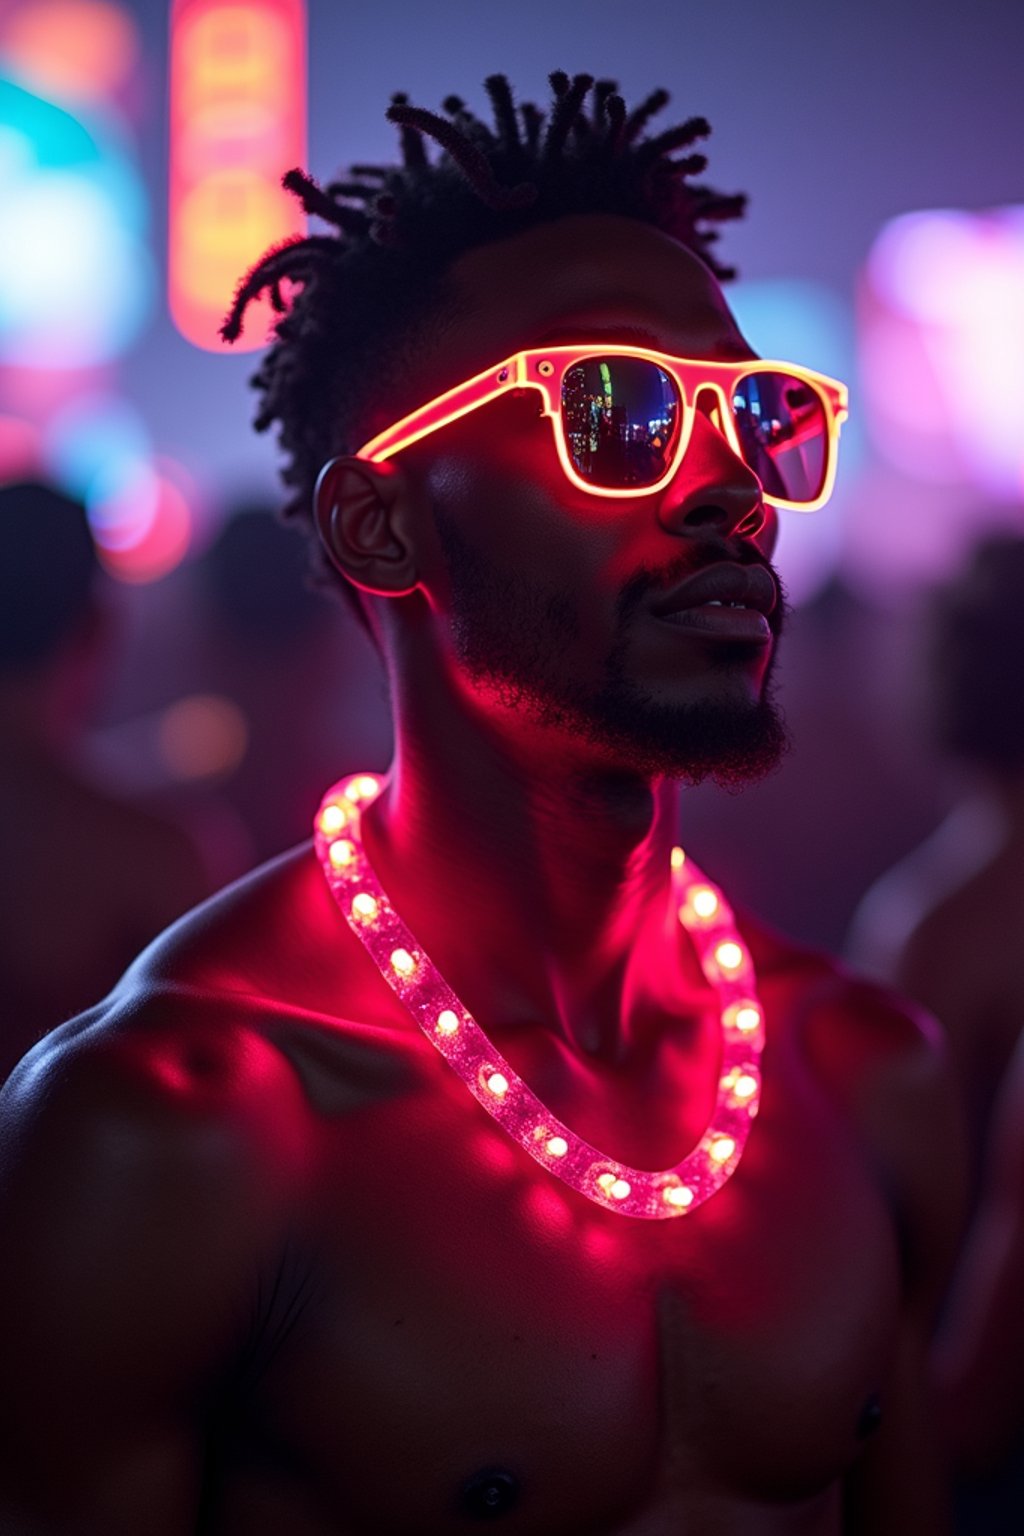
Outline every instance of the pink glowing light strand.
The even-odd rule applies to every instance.
[[[359,774],[339,782],[325,795],[315,820],[315,846],[330,890],[348,924],[421,1029],[499,1126],[543,1167],[579,1193],[614,1213],[644,1219],[667,1219],[691,1213],[726,1184],[737,1169],[760,1102],[764,1014],[755,992],[753,966],[724,896],[679,849],[673,850],[672,867],[680,921],[693,943],[704,975],[718,992],[722,1041],[716,1102],[707,1128],[695,1147],[673,1167],[655,1171],[637,1169],[602,1153],[558,1120],[513,1069],[461,1003],[392,906],[368,859],[360,833],[361,810],[378,796],[383,784],[376,775]]]

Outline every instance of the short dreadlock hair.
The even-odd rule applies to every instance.
[[[284,483],[293,492],[282,513],[312,522],[313,489],[319,469],[332,455],[350,453],[391,418],[405,358],[418,338],[429,339],[447,270],[459,254],[571,214],[612,214],[633,218],[662,230],[696,252],[721,280],[735,274],[715,259],[716,224],[742,215],[746,199],[690,182],[707,164],[691,147],[711,131],[705,119],[697,116],[651,137],[644,130],[670,97],[658,88],[630,112],[613,81],[555,71],[550,77],[552,99],[546,114],[529,102],[517,107],[507,77],[493,74],[484,82],[493,110],[493,126],[482,121],[455,95],[443,101],[444,118],[395,94],[385,116],[399,128],[402,165],[353,165],[344,178],[321,186],[299,169],[288,170],[282,181],[308,212],[332,227],[332,234],[298,237],[269,250],[242,281],[221,332],[228,342],[239,337],[248,304],[267,291],[278,315],[273,342],[251,382],[261,397],[254,424],[258,432],[278,423]],[[427,156],[428,138],[441,148],[436,159]],[[318,554],[321,577],[329,568]]]

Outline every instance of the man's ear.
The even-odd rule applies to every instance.
[[[419,581],[415,549],[415,518],[413,514],[411,487],[401,467],[389,461],[376,463],[352,457],[338,457],[329,461],[320,472],[314,494],[314,514],[321,542],[332,564],[354,585],[364,591],[388,597],[404,595],[414,590]]]

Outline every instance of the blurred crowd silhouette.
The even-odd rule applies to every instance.
[[[83,508],[45,483],[25,481],[0,487],[0,803],[4,924],[0,926],[0,1074],[4,1075],[43,1032],[101,999],[137,953],[164,927],[215,889],[307,836],[323,785],[351,762],[386,759],[389,739],[379,666],[368,644],[339,610],[306,584],[307,549],[264,505],[246,504],[229,509],[210,548],[154,586],[128,588],[109,579],[99,566]],[[352,740],[349,722],[361,719],[369,725]]]
[[[306,837],[323,787],[349,769],[384,767],[391,746],[384,678],[370,643],[340,606],[309,586],[304,541],[277,521],[270,503],[248,501],[224,509],[215,541],[152,588],[118,586],[99,568],[83,508],[48,486],[27,480],[0,488],[0,872],[5,920],[0,927],[0,1077],[43,1032],[102,998],[137,952],[168,923],[219,886]],[[1024,912],[1024,708],[1018,683],[1024,582],[1024,539],[1005,536],[980,544],[961,573],[926,604],[877,609],[835,582],[791,619],[781,669],[781,697],[796,743],[779,774],[737,797],[707,787],[683,794],[682,837],[746,907],[808,944],[846,949],[851,964],[889,982],[936,1014],[946,1030],[969,1133],[974,1216],[948,1309],[938,1365],[950,1452],[964,1471],[958,1531],[1014,1531],[1024,1480],[1024,1323],[1018,1299],[1024,1286],[1024,1070],[1017,920]]]
[[[41,1033],[102,997],[149,938],[210,891],[198,852],[185,830],[141,804],[126,799],[86,771],[81,745],[116,642],[116,618],[102,586],[84,508],[42,483],[25,482],[0,488],[0,841],[0,890],[5,921],[0,925],[0,1071],[4,1076]]]
[[[983,540],[960,575],[934,595],[924,626],[926,674],[922,681],[933,742],[939,754],[960,769],[960,796],[934,831],[872,886],[854,915],[848,946],[851,960],[929,1008],[944,1028],[964,1110],[972,1190],[972,1218],[940,1337],[938,1367],[948,1439],[967,1480],[961,1490],[960,1530],[984,1532],[1018,1529],[1024,1501],[1024,1134],[1024,954],[1017,935],[1024,931],[1024,710],[1020,681],[1024,652],[1024,539],[1004,535]]]

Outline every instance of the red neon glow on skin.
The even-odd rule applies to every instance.
[[[682,358],[636,346],[604,344],[524,350],[438,396],[376,436],[359,450],[358,457],[380,463],[430,434],[509,391],[529,386],[543,394],[543,413],[552,420],[559,460],[569,481],[584,492],[603,498],[633,498],[658,492],[672,481],[686,452],[696,412],[696,400],[701,390],[713,390],[718,400],[717,423],[738,458],[744,458],[729,399],[738,381],[757,373],[782,372],[807,385],[821,402],[828,432],[821,490],[812,500],[797,503],[764,491],[764,502],[777,508],[811,513],[826,504],[834,487],[839,430],[847,415],[847,389],[838,381],[790,362],[755,359],[735,363]],[[591,358],[632,357],[652,362],[674,379],[679,395],[681,418],[674,452],[662,476],[650,486],[618,488],[595,485],[581,476],[573,464],[565,433],[561,407],[563,377],[570,368]]]
[[[718,992],[722,1045],[716,1101],[708,1127],[695,1148],[672,1167],[654,1171],[633,1168],[603,1154],[559,1121],[516,1073],[464,1007],[393,908],[370,863],[360,835],[360,809],[378,797],[382,782],[373,775],[358,775],[334,786],[323,799],[315,824],[315,844],[321,866],[338,907],[387,982],[446,1061],[502,1129],[545,1169],[583,1196],[621,1215],[658,1220],[687,1214],[719,1190],[736,1171],[759,1106],[765,1016],[754,990],[754,969],[723,894],[677,849],[672,855],[675,902],[707,979]],[[690,924],[686,916],[692,887],[715,895],[714,915]],[[332,853],[342,842],[346,849],[342,859]]]

